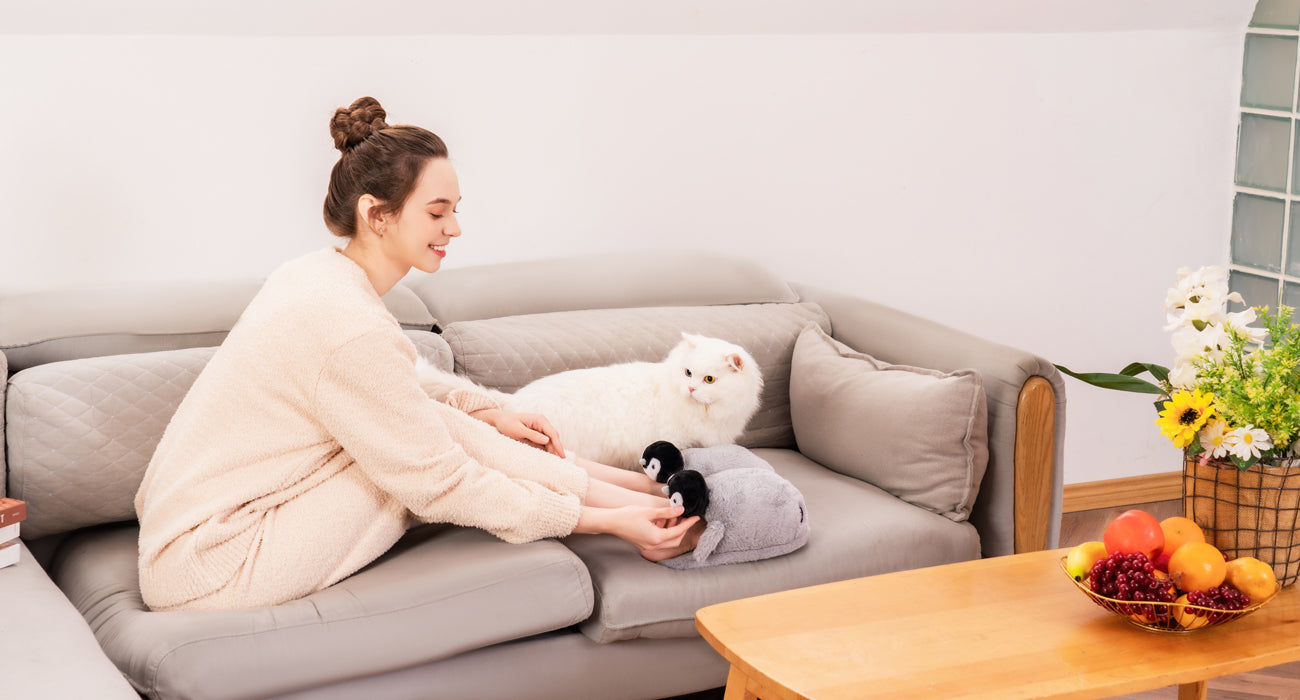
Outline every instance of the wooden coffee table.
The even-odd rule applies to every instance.
[[[1159,633],[1138,628],[1093,603],[1068,580],[1057,563],[1067,549],[993,558],[869,577],[728,602],[699,610],[696,625],[705,639],[731,664],[725,700],[850,699],[869,697],[908,698],[1096,698],[1179,685],[1179,698],[1204,698],[1208,679],[1300,660],[1300,587],[1287,587],[1259,611],[1223,625],[1186,633]]]

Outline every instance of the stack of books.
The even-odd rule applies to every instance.
[[[0,569],[17,563],[19,558],[19,523],[26,518],[26,505],[24,501],[10,498],[0,498]]]

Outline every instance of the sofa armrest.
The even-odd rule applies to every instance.
[[[831,317],[833,338],[883,361],[947,371],[970,368],[981,372],[988,400],[989,462],[970,520],[980,532],[984,556],[993,556],[1055,547],[1059,537],[1063,475],[1062,469],[1065,404],[1064,380],[1051,363],[1032,354],[974,336],[910,314],[863,299],[799,283],[792,286],[803,301],[817,302]]]
[[[7,359],[4,353],[0,350],[0,499],[7,495],[7,482],[8,478],[5,441],[6,396],[8,385],[8,368]]]
[[[139,696],[102,651],[85,620],[39,565],[24,544],[20,544],[19,563],[0,569],[0,668],[4,669],[0,687],[7,698],[91,698],[139,700]]]

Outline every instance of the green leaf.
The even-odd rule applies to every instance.
[[[1157,384],[1132,376],[1141,371],[1151,371],[1154,376],[1156,372],[1144,366],[1132,373],[1078,373],[1060,365],[1053,365],[1061,372],[1092,385],[1104,388],[1131,392],[1164,395],[1168,392]],[[1138,363],[1124,368],[1127,372]],[[1164,369],[1157,366],[1151,365],[1157,369]]]
[[[1121,370],[1120,374],[1131,376],[1135,376],[1144,371],[1148,372],[1159,382],[1166,382],[1170,370],[1162,366],[1151,363],[1145,363],[1135,362],[1130,364]]]

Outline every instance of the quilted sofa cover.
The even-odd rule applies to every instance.
[[[28,519],[23,525],[23,536],[34,539],[96,524],[135,520],[133,500],[151,456],[168,421],[216,348],[190,348],[177,350],[89,358],[44,364],[16,373],[10,380],[7,396],[8,489],[10,496],[28,501]],[[450,349],[440,337],[428,332],[408,331],[419,352],[436,366],[450,370],[452,363]]]
[[[535,314],[451,323],[442,334],[454,352],[456,372],[484,386],[511,393],[531,381],[560,371],[629,362],[660,362],[680,340],[685,331],[720,338],[743,346],[760,366],[764,379],[760,407],[737,442],[748,447],[794,447],[794,439],[788,401],[791,358],[795,341],[803,327],[813,323],[829,331],[830,319],[816,304],[772,303],[716,306],[601,309]]]

